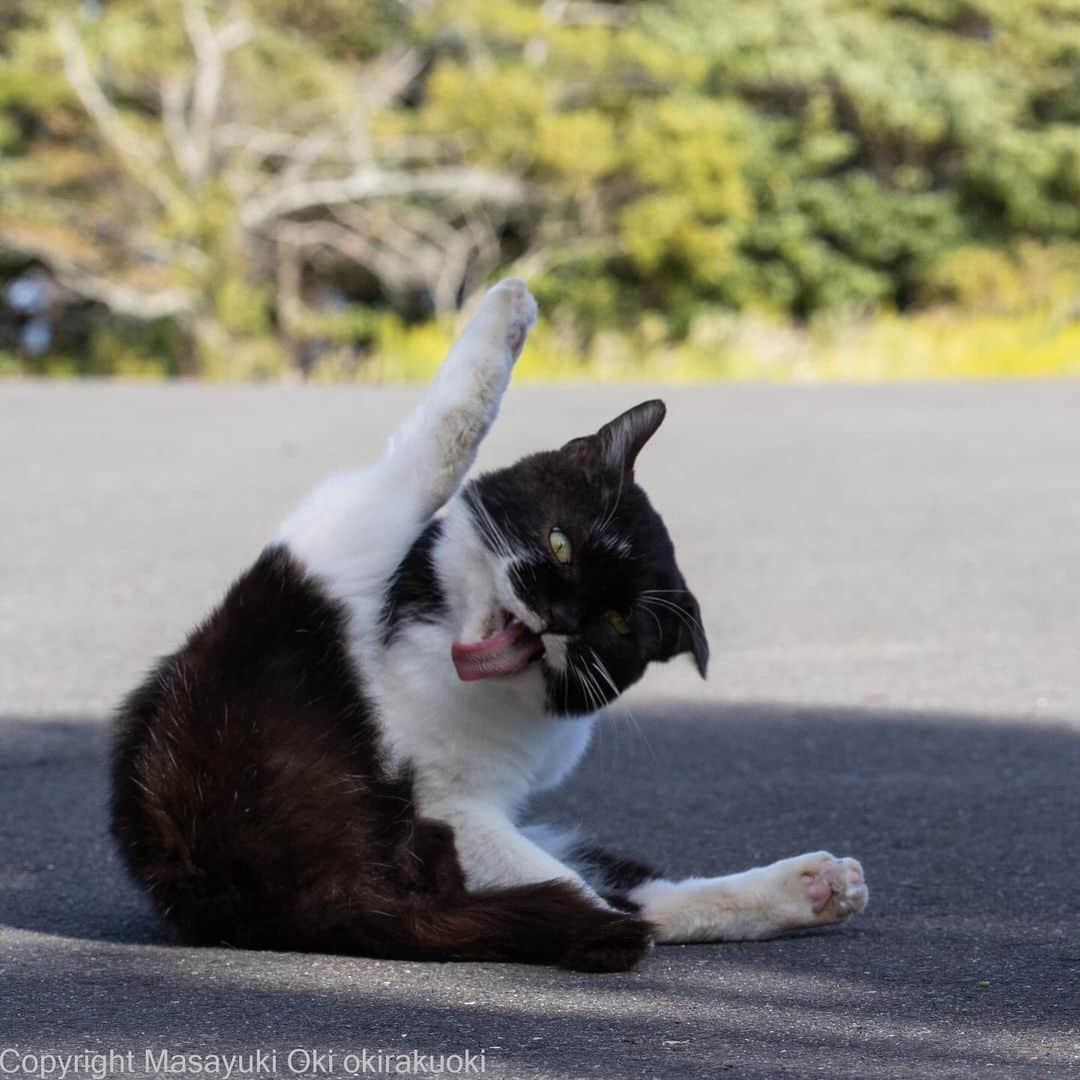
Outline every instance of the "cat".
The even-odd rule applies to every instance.
[[[510,278],[488,292],[418,405],[373,466],[331,477],[295,510],[215,612],[126,699],[118,713],[112,756],[112,828],[128,870],[187,941],[243,947],[436,960],[517,961],[599,972],[631,969],[655,942],[757,939],[846,919],[866,906],[868,894],[858,862],[819,851],[725,877],[668,880],[642,863],[610,854],[550,828],[519,825],[519,809],[530,794],[555,786],[571,772],[588,746],[595,713],[639,679],[649,664],[686,653],[704,678],[709,656],[699,605],[679,571],[667,529],[634,478],[635,459],[666,416],[662,402],[646,401],[590,434],[461,485],[496,414],[537,309],[524,283]]]

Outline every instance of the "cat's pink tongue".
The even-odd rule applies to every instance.
[[[504,627],[479,641],[470,643],[454,642],[452,646],[452,658],[459,678],[463,681],[473,681],[495,676],[509,675],[521,670],[545,651],[541,639],[519,620],[513,619]]]

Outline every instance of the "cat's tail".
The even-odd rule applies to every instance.
[[[411,897],[396,910],[373,912],[322,926],[300,945],[308,950],[418,960],[511,962],[552,965],[583,971],[622,971],[633,967],[651,947],[654,929],[647,921],[626,912],[596,906],[570,883],[553,882],[468,893],[448,904],[445,897]]]

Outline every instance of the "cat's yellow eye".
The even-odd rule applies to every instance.
[[[609,611],[606,616],[609,623],[616,632],[624,636],[631,634],[631,628],[625,617],[618,612],[614,611]]]
[[[554,556],[560,563],[570,564],[572,556],[572,545],[566,534],[559,527],[553,527],[549,534],[549,546]]]

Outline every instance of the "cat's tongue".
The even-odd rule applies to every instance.
[[[479,641],[470,643],[454,642],[452,646],[452,658],[459,678],[463,681],[473,681],[491,677],[513,674],[519,671],[544,652],[542,640],[519,620],[513,619],[505,626]]]

